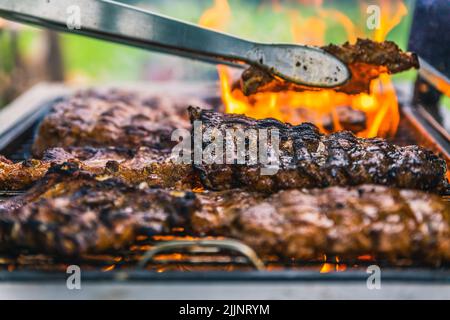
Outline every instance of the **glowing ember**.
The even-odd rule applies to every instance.
[[[371,83],[371,94],[350,95],[327,90],[298,92],[258,93],[249,97],[244,96],[240,88],[233,87],[233,82],[227,66],[218,66],[220,81],[221,96],[227,113],[245,114],[258,119],[271,117],[293,124],[298,124],[304,122],[314,122],[323,133],[342,130],[342,125],[336,111],[339,107],[350,107],[354,110],[363,111],[366,117],[366,128],[356,134],[361,137],[385,137],[394,135],[397,129],[399,121],[399,115],[397,97],[389,75],[383,74]],[[346,32],[348,40],[353,43],[357,37],[363,35],[357,33],[357,29],[350,19],[345,14],[334,9],[320,7],[322,1],[313,1],[318,6],[316,17],[302,17],[299,12],[283,8],[278,1],[274,1],[274,12],[288,15],[294,41],[302,44],[325,45],[326,20],[334,20],[343,27]],[[373,39],[377,41],[383,41],[387,35],[400,21],[407,12],[406,6],[401,2],[393,2],[381,0],[381,15],[380,28],[375,30]],[[214,5],[203,14],[199,22],[203,26],[220,30],[225,28],[231,17],[230,8],[226,0],[216,0]],[[331,128],[324,123],[325,119],[331,119],[332,123]]]
[[[371,255],[361,255],[363,256],[358,256],[358,260],[365,261],[373,261],[374,259],[375,258]]]
[[[202,187],[196,187],[191,190],[194,192],[199,193],[204,192],[205,189]]]
[[[336,272],[342,272],[346,270],[347,268],[348,267],[344,264],[341,264],[338,256],[337,255],[335,259],[336,263],[335,267]]]
[[[324,262],[321,268],[320,273],[328,273],[334,270],[334,265],[326,262],[327,260],[327,256],[325,255],[323,255],[323,260]]]
[[[334,269],[334,265],[329,263],[324,263],[321,268],[320,273],[328,273],[333,271]]]
[[[325,255],[323,255],[323,260],[324,262],[321,268],[320,273],[324,273],[337,272],[342,272],[346,270],[347,269],[347,265],[343,264],[340,263],[340,260],[338,256],[335,257],[335,263],[331,263],[327,262],[327,256]]]
[[[111,266],[107,266],[101,269],[103,270],[101,271],[105,272],[112,271],[115,267],[115,265],[109,265]]]
[[[161,254],[155,257],[154,260],[156,261],[173,260],[181,260],[186,258],[187,257],[179,253],[174,253],[172,254],[167,254],[163,255]]]
[[[146,244],[144,245],[134,245],[130,247],[130,251],[147,251],[152,249],[154,247],[151,245]]]

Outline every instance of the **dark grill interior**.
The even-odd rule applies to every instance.
[[[97,271],[108,272],[124,270],[146,270],[160,273],[168,271],[246,271],[257,270],[258,265],[251,255],[246,255],[244,251],[230,250],[226,245],[230,240],[218,238],[196,238],[181,236],[157,236],[146,239],[137,239],[135,244],[131,245],[128,250],[99,255],[87,255],[74,259],[66,260],[56,257],[24,252],[16,256],[0,255],[0,269],[6,271],[43,271],[64,272],[69,265],[74,264],[79,265],[84,271]],[[353,261],[342,261],[337,257],[325,257],[321,260],[311,261],[287,260],[280,260],[276,257],[263,257],[265,271],[311,271],[319,273],[358,271],[364,270],[369,265],[376,264],[381,267],[390,268],[388,263],[373,259],[369,254]],[[413,268],[440,270],[448,270],[448,265],[427,266],[416,264],[405,259],[394,269],[401,270]],[[201,241],[212,241],[216,242],[214,246],[202,246]],[[150,252],[155,252],[151,259],[146,260],[144,256]],[[188,248],[182,245],[182,242],[191,242],[192,246]],[[170,243],[171,249],[161,249]]]

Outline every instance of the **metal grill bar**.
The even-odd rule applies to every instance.
[[[148,262],[154,258],[158,253],[184,248],[188,248],[191,252],[199,249],[200,248],[213,248],[221,250],[223,249],[235,251],[245,256],[253,265],[258,270],[264,270],[265,268],[264,264],[252,248],[238,241],[226,239],[227,240],[207,240],[185,241],[170,241],[159,245],[152,249],[147,251],[143,256],[138,265],[139,268],[144,268]]]

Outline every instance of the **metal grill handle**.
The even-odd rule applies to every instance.
[[[211,247],[228,250],[235,251],[241,254],[247,258],[257,270],[265,270],[265,266],[262,260],[258,256],[253,249],[246,245],[236,240],[225,239],[223,240],[214,240],[178,241],[170,241],[162,243],[151,249],[146,252],[142,257],[138,264],[138,268],[143,269],[153,258],[155,256],[160,253],[177,249],[181,249],[188,248],[190,249],[198,247]]]

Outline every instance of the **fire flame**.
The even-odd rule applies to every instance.
[[[258,93],[246,98],[239,88],[233,87],[233,80],[227,66],[218,66],[221,95],[225,108],[225,112],[243,114],[259,119],[271,117],[293,124],[298,124],[306,121],[315,123],[323,133],[342,130],[343,126],[337,114],[337,108],[345,106],[365,113],[366,121],[366,127],[355,134],[361,137],[386,137],[395,135],[399,122],[399,114],[397,97],[389,74],[381,74],[379,78],[372,81],[370,94],[362,93],[355,96],[329,90],[294,92],[290,91],[273,93],[272,92]],[[299,12],[291,9],[284,9],[278,1],[273,1],[274,14],[286,14],[290,22],[290,28],[294,41],[299,44],[324,45],[327,26],[326,21],[333,20],[344,28],[349,42],[354,43],[358,36],[363,36],[349,17],[337,10],[322,7],[322,0],[309,1],[317,7],[317,16],[309,17],[302,17]],[[380,28],[374,30],[373,39],[376,41],[383,41],[391,30],[398,24],[407,12],[406,6],[400,1],[380,0],[381,15],[380,20]],[[213,6],[204,12],[199,21],[199,25],[218,30],[224,30],[231,19],[231,10],[227,0],[215,0]],[[325,125],[325,119],[331,119],[332,127]]]
[[[205,11],[200,18],[198,24],[204,27],[220,31],[225,29],[231,17],[231,10],[227,0],[214,0],[214,5],[210,8]]]
[[[332,263],[327,262],[327,256],[325,255],[323,255],[323,262],[322,266],[320,270],[320,273],[324,273],[337,272],[342,272],[346,270],[347,270],[347,265],[345,264],[340,263],[340,260],[338,256],[335,257],[335,261],[336,262]]]

